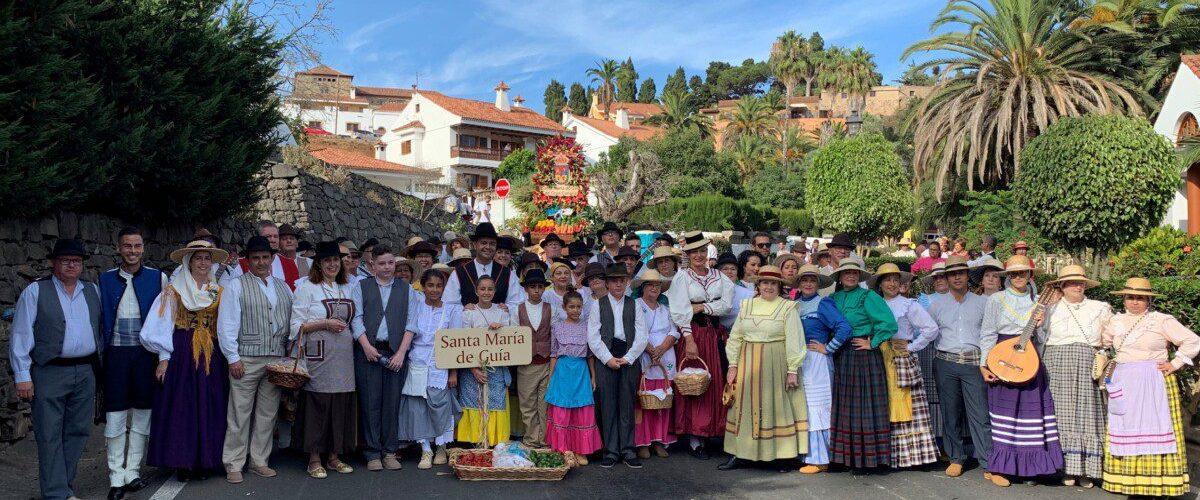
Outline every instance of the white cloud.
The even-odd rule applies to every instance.
[[[392,16],[369,23],[351,32],[344,40],[343,47],[348,53],[353,53],[361,47],[375,42],[375,37],[383,30],[402,20],[406,14],[411,15],[410,13],[399,13]]]

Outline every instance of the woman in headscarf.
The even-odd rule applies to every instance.
[[[215,264],[227,261],[228,253],[203,240],[196,240],[170,254],[172,261],[181,264],[183,271],[155,300],[140,333],[142,344],[159,358],[156,376],[161,386],[155,395],[146,463],[151,466],[176,469],[179,480],[204,479],[210,471],[222,468],[222,452],[225,434],[228,391],[227,362],[216,343],[217,313],[222,290],[215,277]]]
[[[912,274],[902,271],[894,263],[885,263],[878,268],[870,283],[873,290],[885,299],[898,325],[897,332],[890,341],[880,344],[888,379],[890,417],[891,425],[891,467],[904,468],[936,462],[939,457],[932,429],[922,375],[916,354],[908,351],[909,342],[921,335],[937,335],[938,327],[930,315],[914,300],[899,294],[903,285],[912,279]]]
[[[542,300],[551,305],[554,320],[565,318],[565,313],[563,309],[563,299],[567,293],[575,289],[573,283],[574,279],[574,275],[570,265],[565,262],[557,261],[550,265],[549,270],[550,286],[546,288],[542,295]]]
[[[1125,312],[1116,315],[1102,328],[1103,347],[1115,349],[1115,366],[1107,380],[1109,397],[1108,408],[1109,417],[1103,468],[1103,489],[1114,493],[1143,496],[1178,496],[1189,492],[1189,468],[1184,440],[1178,381],[1175,372],[1186,365],[1191,367],[1200,350],[1200,338],[1171,315],[1152,310],[1153,298],[1158,296],[1149,280],[1134,277],[1127,280],[1123,289],[1112,293],[1123,297]]]
[[[711,458],[705,446],[706,438],[724,436],[726,415],[721,401],[724,388],[724,378],[720,376],[721,364],[721,339],[725,333],[718,319],[731,311],[735,285],[723,274],[708,267],[707,246],[711,243],[700,231],[684,234],[683,249],[687,257],[688,267],[676,274],[667,293],[672,321],[681,331],[684,341],[676,346],[676,354],[680,361],[680,369],[689,362],[699,368],[701,359],[712,375],[711,382],[704,393],[698,396],[676,395],[673,404],[674,434],[689,436],[689,443],[693,457],[703,460]]]
[[[322,465],[321,454],[327,454],[327,467],[341,474],[352,473],[354,469],[340,459],[340,455],[354,451],[357,446],[357,408],[353,360],[353,337],[348,326],[355,314],[352,292],[342,260],[345,255],[336,242],[317,243],[314,261],[307,280],[299,284],[292,307],[291,326],[292,338],[301,337],[304,360],[311,378],[300,393],[296,424],[293,428],[293,442],[309,455],[308,474],[315,479],[327,478],[327,469]]]
[[[887,376],[880,349],[881,344],[891,339],[898,327],[892,312],[883,298],[871,290],[859,286],[860,282],[869,276],[861,260],[853,257],[842,260],[832,274],[838,289],[830,296],[852,327],[850,345],[843,347],[835,357],[834,385],[831,441],[832,461],[853,468],[871,468],[891,463],[891,433]]]
[[[817,266],[813,264],[807,264],[799,270],[797,307],[802,323],[808,352],[802,364],[803,373],[801,378],[804,385],[809,423],[808,440],[809,450],[805,458],[805,465],[799,469],[801,473],[812,474],[826,471],[830,462],[830,436],[832,401],[832,382],[834,370],[833,356],[851,337],[852,327],[837,308],[832,298],[819,296],[818,291],[834,284],[831,277],[821,274]]]
[[[804,335],[796,302],[780,297],[784,279],[778,267],[766,266],[753,278],[759,297],[744,300],[728,341],[727,352],[730,363],[726,377],[726,384],[736,384],[734,399],[729,409],[724,444],[726,452],[733,456],[718,469],[727,470],[738,468],[740,460],[768,461],[793,459],[808,451],[808,419],[803,387],[800,381],[801,365],[807,351],[803,346]]]
[[[1081,265],[1067,265],[1059,271],[1058,278],[1047,285],[1059,285],[1064,297],[1047,310],[1044,334],[1044,363],[1048,372],[1050,391],[1054,401],[1060,441],[1064,454],[1064,485],[1073,486],[1077,483],[1086,488],[1093,487],[1092,479],[1101,479],[1106,421],[1106,397],[1098,382],[1091,376],[1097,351],[1101,345],[1101,330],[1113,316],[1112,307],[1107,303],[1085,297],[1085,290],[1100,284],[1089,278]]]

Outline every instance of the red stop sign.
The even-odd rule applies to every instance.
[[[506,198],[510,191],[510,184],[508,180],[503,177],[496,182],[495,189],[496,196],[499,198]]]

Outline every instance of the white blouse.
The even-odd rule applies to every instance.
[[[432,307],[426,303],[424,294],[420,294],[420,301],[410,306],[406,331],[414,333],[408,357],[409,362],[422,364],[428,367],[427,386],[444,390],[447,386],[448,370],[436,368],[434,358],[434,345],[437,331],[442,329],[463,327],[463,309],[461,305],[455,304],[443,303],[441,307]]]
[[[158,355],[160,361],[169,360],[173,351],[173,338],[175,327],[175,320],[174,316],[176,309],[174,294],[164,289],[153,302],[139,334],[142,345],[148,350]],[[206,291],[213,289],[221,290],[220,285],[205,284],[201,286]],[[214,324],[212,333],[216,334],[216,325]]]
[[[734,286],[734,297],[730,313],[721,317],[721,325],[727,329],[731,329],[739,313],[741,304],[745,300],[755,298],[755,292],[753,285],[749,288],[738,285]]]
[[[683,336],[690,336],[693,316],[692,304],[704,303],[704,314],[720,317],[729,314],[732,310],[735,284],[722,273],[710,268],[705,276],[700,275],[690,268],[679,271],[672,279],[671,286],[665,292],[668,298],[672,321],[681,329]]]
[[[648,331],[648,338],[647,349],[661,345],[668,336],[673,337],[678,340],[680,336],[678,329],[671,320],[668,306],[658,303],[656,308],[652,310],[641,297],[634,301],[645,317],[645,327]],[[643,375],[648,379],[663,379],[662,371],[650,368],[653,364],[649,352],[644,352],[639,359]],[[667,350],[659,360],[666,371],[666,379],[673,380],[676,369],[676,359],[674,348]]]
[[[1077,343],[1083,343],[1096,347],[1100,347],[1103,327],[1113,316],[1112,308],[1108,303],[1086,298],[1081,302],[1076,304],[1069,303],[1064,299],[1048,309],[1046,313],[1045,331],[1043,340],[1046,345],[1067,345]]]
[[[936,335],[939,327],[926,310],[914,299],[898,295],[886,301],[898,324],[898,329],[893,339],[910,341],[920,336],[931,335]]]

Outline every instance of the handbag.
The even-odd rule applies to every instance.
[[[1095,352],[1092,366],[1091,375],[1094,382],[1103,382],[1107,375],[1111,373],[1109,370],[1110,365],[1115,365],[1111,351],[1106,349],[1100,349]]]

